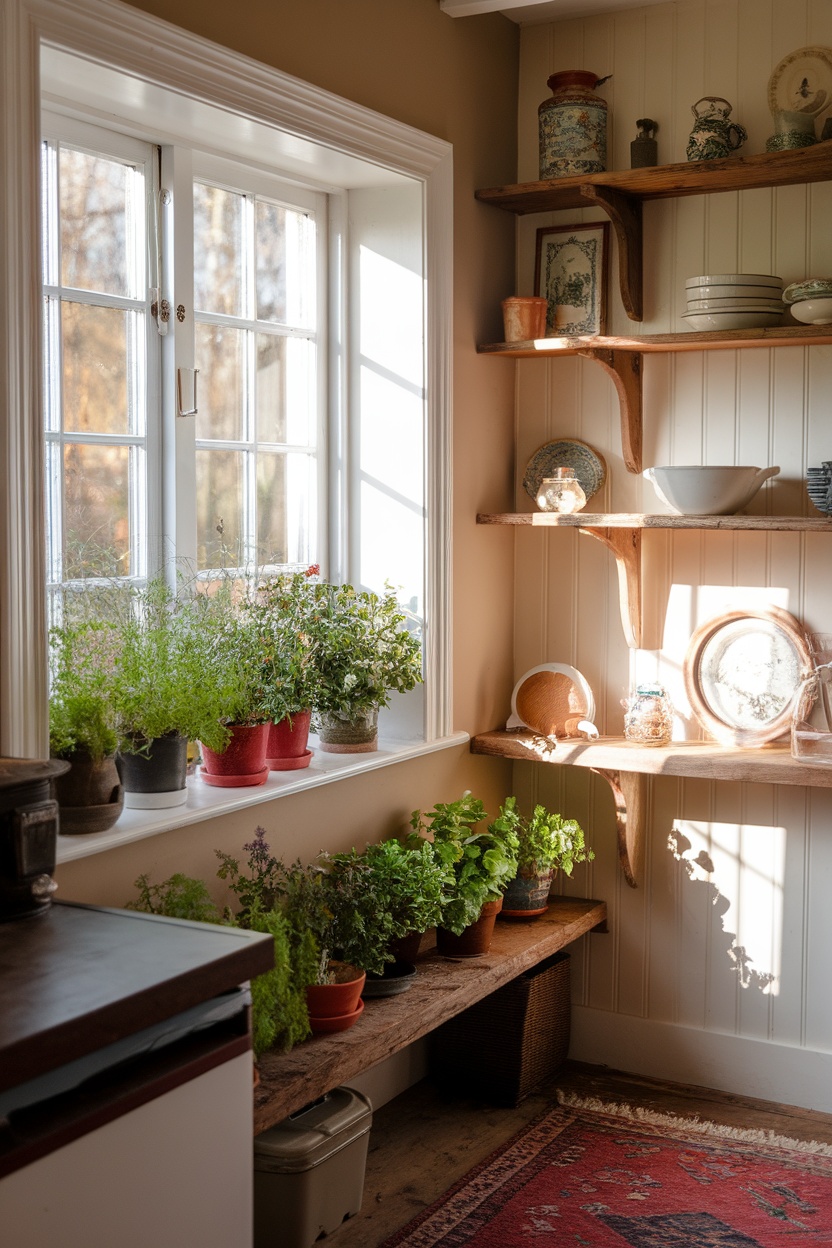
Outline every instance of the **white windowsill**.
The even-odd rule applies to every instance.
[[[252,806],[441,750],[466,744],[470,738],[467,732],[457,732],[430,742],[406,742],[384,741],[378,750],[369,754],[343,755],[323,753],[313,735],[310,739],[313,756],[309,767],[299,772],[271,772],[265,784],[254,787],[226,789],[212,787],[194,777],[187,778],[188,796],[186,805],[161,811],[125,810],[114,827],[104,832],[58,837],[57,860],[60,864],[96,854],[169,831]]]

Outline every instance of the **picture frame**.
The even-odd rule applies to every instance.
[[[607,302],[606,297],[609,262],[609,221],[543,227],[537,230],[534,286],[535,294],[547,299],[546,336],[603,335],[606,331]]]

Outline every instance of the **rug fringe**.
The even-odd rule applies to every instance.
[[[707,1136],[754,1144],[768,1145],[821,1156],[832,1156],[832,1146],[819,1141],[803,1141],[779,1135],[770,1130],[758,1129],[741,1129],[702,1120],[697,1115],[689,1118],[662,1113],[623,1103],[605,1102],[598,1098],[581,1096],[558,1089],[557,1094],[558,1102],[564,1107],[596,1113],[601,1113],[634,1122],[672,1128],[681,1128]]]

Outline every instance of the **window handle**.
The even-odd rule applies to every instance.
[[[178,416],[189,416],[198,414],[197,393],[197,385],[198,369],[181,368],[177,369],[177,394]]]

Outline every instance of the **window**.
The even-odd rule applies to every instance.
[[[36,64],[44,102],[65,121],[117,118],[122,139],[162,146],[161,166],[172,146],[205,159],[232,159],[250,173],[281,174],[294,190],[325,193],[329,207],[325,251],[330,264],[326,279],[318,268],[316,308],[328,310],[325,347],[328,375],[317,374],[325,398],[317,426],[318,493],[315,519],[319,544],[329,550],[329,577],[368,584],[373,531],[382,512],[364,511],[367,490],[413,517],[424,552],[417,590],[426,618],[427,677],[423,730],[428,739],[440,741],[450,730],[449,646],[450,412],[452,153],[449,145],[200,38],[136,9],[103,0],[75,0],[69,11],[62,0],[0,0],[6,33],[0,89],[4,115],[16,118],[3,140],[6,195],[0,230],[0,271],[5,285],[0,339],[0,529],[5,557],[0,562],[0,751],[17,756],[42,757],[46,744],[46,596],[43,413],[49,411],[53,487],[56,458],[62,470],[67,447],[103,445],[126,460],[145,435],[147,530],[197,554],[195,420],[175,418],[168,378],[195,365],[187,340],[193,316],[160,343],[152,316],[148,319],[147,387],[161,386],[161,435],[154,450],[148,401],[147,433],[66,428],[61,398],[44,391],[43,362],[46,333],[44,309],[40,255],[30,226],[42,210],[37,195],[39,146],[42,130]],[[407,233],[414,254],[420,314],[387,306],[390,328],[419,321],[422,367],[417,381],[400,376],[395,356],[370,360],[367,371],[395,391],[411,393],[418,411],[424,494],[419,502],[400,490],[402,459],[380,411],[384,455],[365,420],[359,328],[365,307],[358,273],[359,242],[352,234],[353,199],[373,200],[359,245],[382,257]],[[112,310],[128,319],[140,309],[100,285],[67,302]],[[293,196],[242,185],[195,166],[195,179],[289,207]],[[60,498],[59,566],[47,569],[53,583],[64,574],[65,498]],[[265,445],[285,456],[310,449],[289,441]],[[138,554],[121,532],[131,576],[139,570]],[[136,169],[141,160],[105,149],[104,157]],[[79,289],[60,280],[48,296],[59,299]],[[405,230],[400,227],[399,206],[405,197],[412,211]],[[180,477],[184,462],[194,463],[192,484]],[[78,141],[74,145],[89,156],[98,154],[97,146]],[[393,582],[408,582],[397,566],[389,570]],[[323,410],[327,416],[326,441],[320,441]],[[150,541],[146,557],[148,573],[155,555]],[[397,559],[410,538],[393,544]],[[162,355],[155,379],[152,354]],[[181,210],[182,182],[174,188]],[[368,477],[361,465],[373,456]],[[253,518],[249,491],[247,523]]]
[[[182,193],[175,222],[163,211],[171,192],[158,184],[159,149],[101,128],[49,115],[43,148],[44,360],[48,589],[53,597],[62,586],[117,578],[140,582],[165,572],[169,562],[209,579],[221,570],[256,573],[330,562],[318,541],[326,489],[325,427],[320,418],[326,371],[319,271],[324,268],[325,197],[293,188],[231,162],[220,162],[224,182],[190,174],[194,154],[169,148],[167,166]],[[177,419],[185,406],[176,354],[164,354],[162,339],[177,333],[172,314],[183,322],[191,313],[192,329],[179,353],[195,363],[193,438],[178,438],[172,472],[177,497],[193,510],[195,524],[170,532],[163,508],[161,389],[176,389]],[[176,313],[161,294],[170,284],[166,266],[176,273]],[[166,229],[188,253],[183,264],[165,236]],[[176,171],[187,165],[187,185]]]

